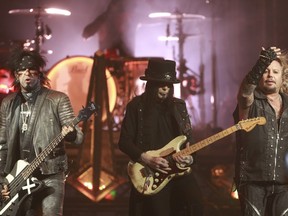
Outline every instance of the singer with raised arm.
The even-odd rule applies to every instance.
[[[237,107],[234,113],[235,122],[244,119],[262,116],[266,118],[266,124],[255,128],[252,132],[246,133],[241,131],[237,132],[236,141],[237,145],[235,171],[235,181],[240,201],[242,216],[288,216],[288,171],[287,166],[288,144],[288,98],[285,92],[287,89],[287,83],[288,67],[287,54],[282,53],[279,47],[270,47],[268,48],[262,48],[258,60],[251,70],[245,77],[241,84],[238,94],[238,102]]]

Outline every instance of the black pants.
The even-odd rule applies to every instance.
[[[132,216],[203,216],[203,210],[202,195],[199,187],[194,176],[191,174],[187,176],[182,176],[174,179],[170,182],[158,193],[154,195],[150,196],[144,196],[140,194],[133,188],[132,188],[130,196],[130,200],[129,215]]]
[[[288,216],[288,185],[281,185],[272,183],[262,182],[245,182],[247,183],[242,183],[238,189],[240,203],[241,207],[241,211],[243,216]]]
[[[40,191],[36,192],[28,197],[23,203],[16,216],[62,216],[65,188],[65,173],[59,173],[52,175],[44,179],[40,179],[43,181],[44,185],[43,189],[40,189]]]

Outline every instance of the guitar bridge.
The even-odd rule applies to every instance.
[[[145,178],[145,181],[143,187],[143,192],[147,191],[149,187],[151,182],[150,182],[149,178],[152,176],[149,176]]]

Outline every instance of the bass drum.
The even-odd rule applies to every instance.
[[[76,114],[82,109],[82,106],[85,106],[88,94],[90,78],[93,64],[93,59],[88,57],[82,56],[75,56],[71,57],[68,57],[60,61],[53,66],[48,73],[48,77],[50,80],[51,88],[66,93],[70,98],[73,109]],[[106,69],[107,86],[108,90],[109,102],[109,108],[111,113],[115,106],[117,94],[116,89],[116,85],[114,79],[111,75],[110,70]],[[108,117],[104,109],[103,112],[102,119],[103,121]]]

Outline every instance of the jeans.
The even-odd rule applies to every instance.
[[[44,183],[44,187],[38,191],[28,197],[23,203],[18,211],[17,216],[63,216],[63,206],[65,190],[65,173],[57,173],[59,174],[55,174],[42,178],[38,179]]]

